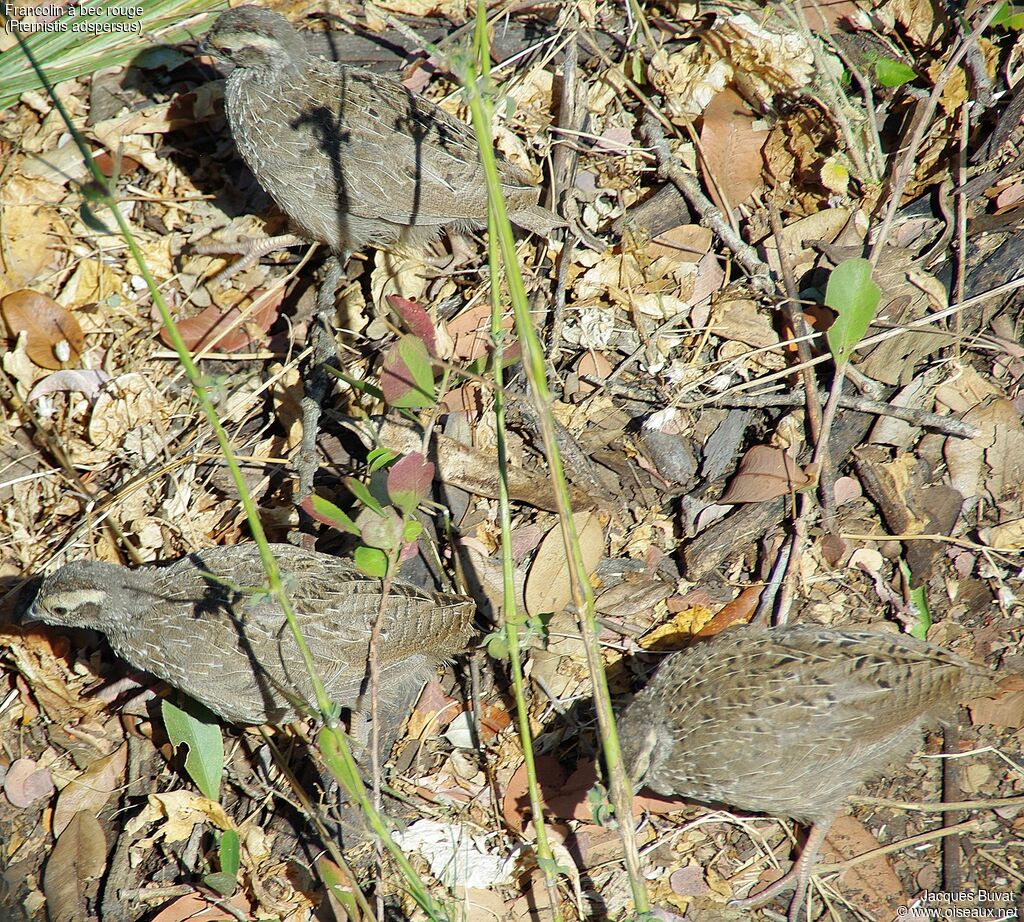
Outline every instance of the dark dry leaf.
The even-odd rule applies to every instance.
[[[93,814],[84,810],[77,813],[57,840],[44,872],[43,885],[50,922],[83,922],[88,918],[87,905],[92,883],[102,875],[106,865],[106,841],[104,831]]]
[[[731,504],[761,502],[787,495],[811,485],[813,481],[784,450],[760,444],[748,450],[740,464],[738,471],[720,501],[724,504]]]

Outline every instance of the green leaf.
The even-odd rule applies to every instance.
[[[224,762],[224,753],[221,729],[216,717],[203,706],[187,698],[181,708],[165,698],[162,703],[162,714],[168,737],[175,749],[183,744],[187,746],[185,769],[199,789],[209,800],[218,801]]]
[[[384,516],[384,509],[380,502],[374,497],[367,486],[360,481],[351,477],[345,478],[345,484],[355,497],[362,505],[381,516]]]
[[[915,80],[917,76],[916,72],[908,65],[890,58],[881,58],[876,61],[874,66],[876,78],[882,86],[893,88],[898,87]]]
[[[1013,4],[1003,3],[991,22],[991,27],[1001,27],[1012,30],[1019,30],[1024,29],[1024,13],[1019,5]]]
[[[842,366],[847,363],[853,350],[863,337],[875,316],[882,291],[871,279],[872,266],[867,259],[854,258],[843,261],[830,274],[825,295],[825,304],[836,312],[837,316],[827,333],[828,342],[837,366]]]
[[[377,400],[383,400],[384,396],[382,391],[374,385],[361,379],[355,378],[342,370],[334,368],[328,365],[323,365],[324,370],[338,378],[358,392],[363,393]]]
[[[356,765],[351,754],[351,750],[347,753],[343,751],[342,731],[325,727],[318,734],[318,747],[325,764],[336,781],[351,795],[361,784]]]
[[[509,653],[509,647],[507,638],[504,632],[494,632],[485,636],[484,643],[488,656],[497,660],[507,660]]]
[[[215,872],[203,876],[202,881],[208,886],[225,897],[230,897],[234,892],[237,886],[237,877],[223,872]]]
[[[316,867],[321,879],[332,895],[341,905],[348,918],[356,919],[361,915],[355,895],[352,891],[355,885],[351,879],[346,875],[332,862],[324,857],[316,860]]]
[[[367,455],[367,466],[368,472],[372,474],[391,463],[400,456],[399,453],[385,448],[379,447],[371,450]]]
[[[237,831],[230,829],[224,831],[221,835],[218,848],[221,872],[236,877],[240,869],[240,839]]]
[[[367,575],[382,578],[387,575],[388,565],[388,557],[384,552],[378,549],[365,546],[361,546],[354,552],[354,561],[357,567]]]
[[[917,614],[917,619],[909,628],[908,633],[917,639],[926,640],[928,631],[933,623],[929,605],[927,599],[926,586],[923,584],[917,588],[910,588],[908,592],[910,602]],[[909,565],[901,559],[899,565],[907,586],[911,585],[912,575]]]
[[[302,502],[303,508],[313,517],[322,523],[353,535],[359,535],[359,528],[351,517],[335,504],[317,495],[313,494]]]
[[[397,552],[401,546],[404,521],[395,509],[389,507],[382,515],[362,515],[360,525],[360,533],[363,543],[369,547],[379,549],[385,552]]]
[[[82,202],[79,209],[80,216],[84,224],[92,230],[105,235],[111,235],[115,233],[93,210],[87,202]]]

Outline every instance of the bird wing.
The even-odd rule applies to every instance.
[[[330,161],[341,177],[341,187],[358,191],[358,199],[351,196],[344,205],[356,214],[379,218],[399,224],[443,225],[461,221],[478,223],[486,214],[486,195],[475,136],[470,127],[427,100],[416,96],[395,80],[340,66],[319,70],[312,81],[314,97],[333,101],[321,115],[335,124],[322,124],[321,129],[329,148],[331,128],[339,141]],[[502,159],[499,164],[505,196],[523,208],[536,199],[536,190],[522,171]]]

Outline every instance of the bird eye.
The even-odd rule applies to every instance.
[[[51,612],[55,615],[59,617],[65,617],[69,614],[69,609],[64,606],[55,606],[51,608]]]

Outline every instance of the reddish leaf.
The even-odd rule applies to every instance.
[[[51,369],[59,369],[65,364],[77,364],[85,345],[84,335],[78,322],[71,313],[52,299],[30,289],[21,289],[5,296],[0,304],[0,310],[11,339],[16,339],[23,331],[26,335],[26,351],[32,362],[41,367]]]
[[[696,637],[710,637],[714,636],[729,626],[739,623],[745,624],[749,622],[755,613],[764,587],[759,585],[747,587],[735,598],[720,609],[714,617],[697,633]]]
[[[429,357],[425,344],[417,337],[407,333],[387,351],[381,373],[381,390],[387,403],[394,407],[417,408],[433,405],[434,399],[434,386]]]
[[[516,771],[507,783],[504,794],[502,808],[503,815],[510,828],[524,830],[530,817],[530,809],[526,767],[524,762]],[[560,790],[565,781],[566,775],[558,761],[552,757],[541,755],[535,761],[538,783],[542,792],[542,799],[547,800],[545,794]]]
[[[408,515],[428,496],[435,472],[435,465],[427,461],[421,453],[413,452],[395,463],[388,471],[387,486],[389,497],[396,506]]]
[[[190,351],[197,352],[213,343],[212,349],[223,352],[234,352],[250,345],[257,337],[262,338],[276,321],[283,296],[282,289],[269,298],[255,311],[248,314],[244,320],[238,323],[240,312],[236,307],[225,311],[213,304],[197,315],[178,322],[178,329]],[[160,338],[166,345],[172,346],[166,329],[161,329]],[[220,332],[232,327],[223,337],[218,339]]]
[[[240,916],[219,908],[210,900],[198,894],[188,894],[177,899],[163,908],[154,918],[152,922],[235,922]],[[230,905],[241,911],[243,916],[247,916],[250,905],[244,895],[239,893],[229,901]]]
[[[398,314],[403,324],[408,331],[423,340],[429,354],[433,357],[437,358],[436,337],[436,330],[429,316],[422,306],[415,302],[397,295],[388,295],[387,300],[392,309]]]

